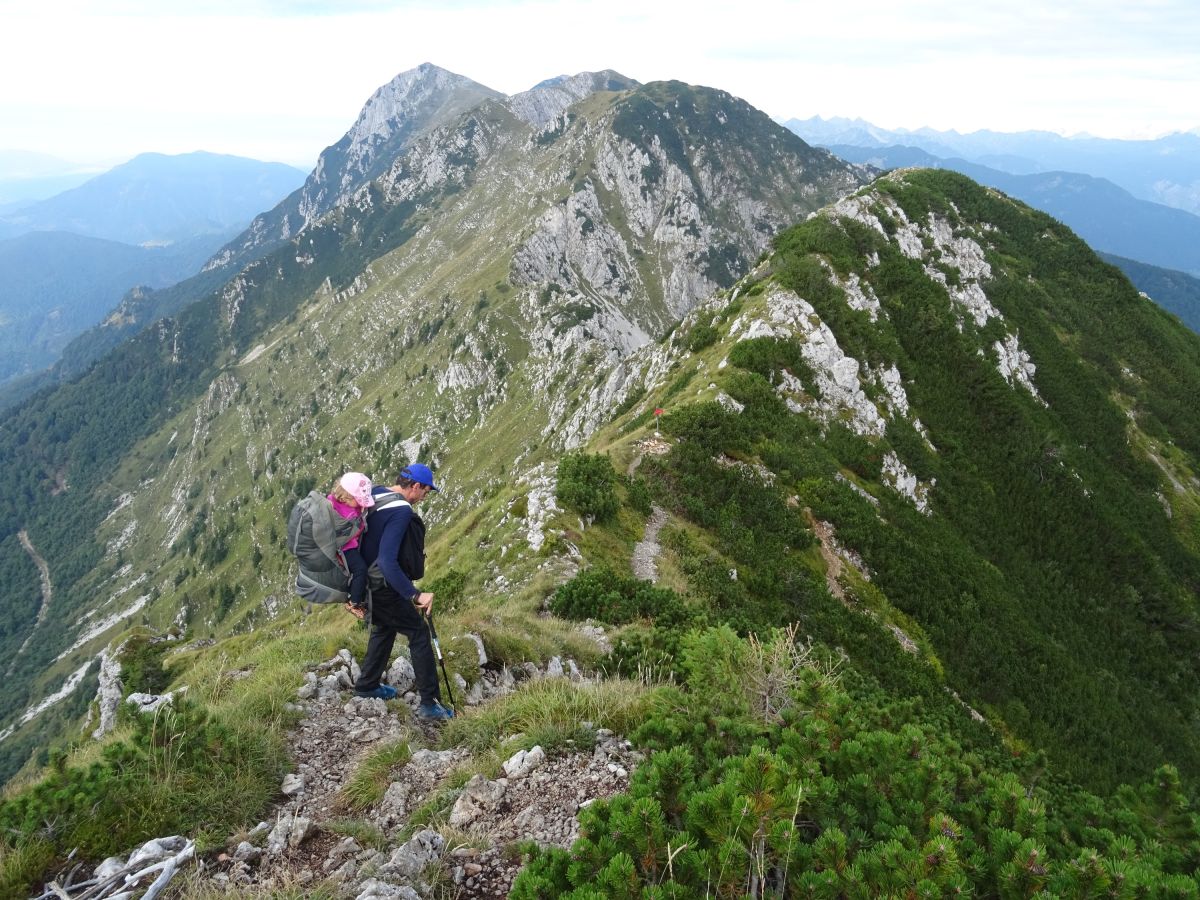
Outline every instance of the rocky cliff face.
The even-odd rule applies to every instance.
[[[604,70],[600,72],[585,72],[570,76],[562,76],[544,81],[530,90],[516,94],[509,98],[506,105],[521,119],[540,132],[561,117],[571,105],[599,91],[616,92],[636,88],[639,83],[612,70]]]

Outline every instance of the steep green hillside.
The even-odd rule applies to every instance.
[[[1181,272],[1150,265],[1112,254],[1100,254],[1104,259],[1121,269],[1133,283],[1165,309],[1177,315],[1192,330],[1200,333],[1200,280]]]
[[[626,796],[581,813],[583,836],[569,850],[538,853],[512,892],[514,897],[697,896],[703,893],[762,896],[1198,896],[1200,818],[1197,814],[1197,591],[1200,566],[1195,395],[1200,385],[1200,343],[1052,220],[948,172],[899,173],[778,237],[772,254],[738,288],[686,317],[648,393],[597,437],[616,462],[638,461],[625,501],[646,511],[655,502],[669,513],[658,572],[675,593],[592,568],[555,593],[550,606],[558,614],[628,625],[613,654],[613,670],[674,671],[683,687],[649,716],[634,740],[655,753]],[[664,440],[645,441],[650,411],[658,406]],[[622,561],[593,537],[589,561]],[[719,622],[751,634],[748,643],[705,627]]]
[[[768,510],[786,499],[828,524],[871,576],[862,603],[884,602],[920,627],[951,687],[1031,748],[1046,749],[1059,772],[1105,790],[1168,759],[1194,779],[1200,769],[1196,731],[1197,588],[1200,583],[1200,527],[1195,474],[1200,452],[1200,416],[1190,399],[1200,387],[1200,343],[1052,220],[949,173],[916,172],[883,179],[869,191],[780,236],[774,253],[735,300],[689,317],[684,328],[708,330],[714,344],[681,370],[682,392],[722,393],[737,402],[688,404],[668,400],[663,426],[680,440],[667,457],[640,470],[677,513],[719,533],[724,556],[751,574],[720,590],[748,624],[821,621],[820,585],[787,552],[801,547]],[[883,682],[903,676],[863,637],[841,632],[820,635],[844,646]],[[738,470],[722,459],[748,465],[770,483],[748,492]]]

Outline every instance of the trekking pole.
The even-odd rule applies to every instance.
[[[452,709],[455,704],[450,678],[448,676],[436,631],[433,625],[431,612],[426,611],[424,615],[431,639],[431,641],[445,681]]]

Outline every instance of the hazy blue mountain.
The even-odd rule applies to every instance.
[[[1176,315],[1192,330],[1200,333],[1200,280],[1182,272],[1150,265],[1113,254],[1101,253],[1102,258],[1121,269],[1134,285],[1165,309]]]
[[[836,144],[828,149],[845,159],[885,169],[918,166],[952,169],[1000,190],[1060,219],[1097,249],[1174,270],[1200,274],[1200,217],[1182,210],[1137,198],[1108,180],[1071,172],[1049,172],[1026,175],[1015,175],[958,158],[941,159],[920,148],[905,146],[870,148]]]
[[[0,150],[0,215],[78,186],[96,175],[96,171],[47,154],[18,150]]]
[[[1200,214],[1200,133],[1177,133],[1153,140],[1117,140],[1082,136],[1069,138],[1046,131],[1006,133],[983,130],[967,134],[923,128],[912,131],[884,129],[859,119],[813,117],[805,120],[792,119],[784,124],[804,139],[820,145],[847,144],[861,147],[914,146],[941,158],[957,157],[1014,174],[1060,171],[1079,172],[1112,181],[1137,197]]]
[[[79,186],[0,218],[0,235],[9,236],[36,230],[64,231],[132,244],[178,242],[198,235],[225,233],[244,225],[263,209],[271,208],[304,180],[304,173],[288,165],[202,152],[170,156],[148,152]]]
[[[195,238],[167,247],[142,247],[63,232],[35,232],[0,242],[0,383],[51,366],[70,340],[102,320],[128,290],[138,284],[159,288],[175,283],[195,273],[228,233]]]

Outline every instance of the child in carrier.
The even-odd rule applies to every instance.
[[[346,543],[340,548],[350,574],[350,598],[345,608],[359,619],[363,619],[366,612],[366,597],[368,582],[368,568],[359,549],[359,539],[365,527],[364,511],[374,505],[371,480],[362,473],[348,472],[338,480],[328,498],[337,513],[347,519],[358,519],[360,524]]]

